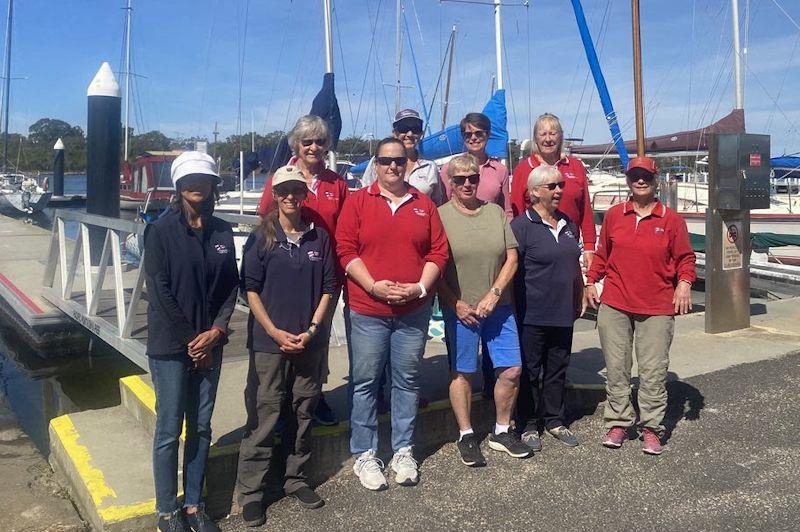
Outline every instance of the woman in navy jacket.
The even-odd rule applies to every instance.
[[[222,350],[238,292],[238,276],[232,230],[228,223],[212,216],[219,178],[212,157],[200,152],[185,152],[172,163],[171,174],[176,190],[176,197],[169,212],[146,228],[144,262],[148,303],[148,331],[147,354],[156,397],[156,425],[154,437],[153,461],[157,511],[159,515],[159,530],[219,531],[204,511],[200,500],[211,436],[210,424],[220,373]],[[185,498],[182,512],[177,500],[178,448],[184,418],[186,423],[183,464],[183,489]]]

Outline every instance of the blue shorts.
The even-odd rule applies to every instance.
[[[480,321],[479,325],[472,327],[465,326],[451,309],[442,308],[445,330],[445,339],[451,371],[464,373],[474,373],[478,371],[478,357],[481,340],[485,340],[494,368],[500,368],[521,366],[521,359],[519,339],[512,305],[498,306],[486,319]]]

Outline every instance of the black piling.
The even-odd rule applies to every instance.
[[[65,164],[64,155],[64,145],[61,138],[59,138],[54,146],[53,178],[51,183],[53,196],[60,197],[64,196],[64,168]]]
[[[121,113],[121,102],[119,86],[108,63],[104,61],[88,88],[87,149],[87,190],[86,213],[119,218],[119,209]],[[92,263],[99,261],[106,230],[98,230],[91,233]]]

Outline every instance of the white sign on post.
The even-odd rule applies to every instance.
[[[722,228],[722,271],[742,269],[743,265],[743,254],[741,249],[742,245],[741,241],[742,237],[741,226],[741,221],[724,222]]]

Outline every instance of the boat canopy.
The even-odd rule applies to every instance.
[[[774,157],[770,159],[770,166],[775,169],[794,171],[800,170],[800,156],[782,156],[778,157]]]
[[[645,149],[647,153],[663,153],[685,151],[708,151],[708,134],[715,133],[745,133],[745,122],[744,111],[740,109],[734,109],[727,115],[711,125],[691,131],[685,131],[645,138]],[[616,147],[612,144],[597,144],[595,145],[576,145],[571,147],[571,153],[577,156],[584,154],[610,154]],[[636,153],[636,141],[627,141],[624,146],[632,153]]]
[[[505,95],[505,89],[497,89],[481,111],[489,118],[491,125],[490,135],[486,148],[486,152],[490,157],[505,158],[507,154],[507,145],[509,138],[507,127],[507,115]],[[422,139],[418,147],[421,156],[427,159],[434,160],[462,153],[466,151],[459,124],[454,124],[441,131],[429,135]],[[349,169],[351,173],[357,175],[363,174],[367,166],[368,160]]]

